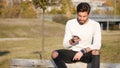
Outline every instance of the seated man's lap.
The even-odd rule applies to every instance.
[[[92,51],[89,52],[85,54],[81,57],[80,61],[86,63],[90,63],[92,60]]]
[[[80,60],[76,61],[74,60],[73,62],[73,59],[74,55],[78,52],[75,51],[63,49],[59,49],[61,50],[56,50],[59,54],[59,58],[65,62],[66,63],[72,63],[79,62],[90,63],[92,59],[92,53],[90,52],[87,53],[82,56]]]

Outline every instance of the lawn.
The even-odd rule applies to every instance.
[[[10,62],[12,58],[17,58],[34,59],[39,59],[40,57],[40,55],[39,54],[42,49],[41,40],[41,23],[40,19],[0,19],[0,39],[5,38],[18,38],[15,40],[0,40],[0,68],[9,68],[11,63]],[[120,31],[102,31],[102,47],[100,53],[101,51],[101,62],[113,62],[118,63],[120,59],[119,56],[120,58]],[[62,44],[64,33],[64,31],[65,25],[53,22],[51,22],[45,21],[45,32],[44,30],[45,38],[44,51],[43,55],[44,59],[51,59],[50,56],[52,50],[63,48]],[[21,38],[26,38],[24,39],[19,39]]]
[[[104,32],[103,30],[102,35],[102,42],[101,55],[101,61],[104,62],[120,62],[120,31],[112,31]]]

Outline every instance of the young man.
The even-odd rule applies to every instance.
[[[91,68],[99,68],[100,64],[100,58],[99,51],[101,47],[101,31],[99,23],[93,20],[89,19],[89,15],[91,7],[90,6],[88,3],[83,2],[79,4],[78,3],[77,10],[77,18],[70,20],[67,22],[65,30],[65,34],[63,42],[64,47],[69,48],[67,49],[61,49],[53,51],[51,56],[55,63],[58,68],[66,68],[68,67],[64,64],[67,63],[81,62],[88,63],[92,63]]]

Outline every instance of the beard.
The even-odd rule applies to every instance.
[[[77,22],[78,20],[79,24],[83,25],[84,24],[88,21],[88,19],[84,20],[79,20],[77,17]]]

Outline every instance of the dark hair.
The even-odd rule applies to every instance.
[[[77,9],[77,13],[80,12],[88,12],[89,15],[91,8],[89,4],[85,2],[80,2],[82,3],[78,4]]]

